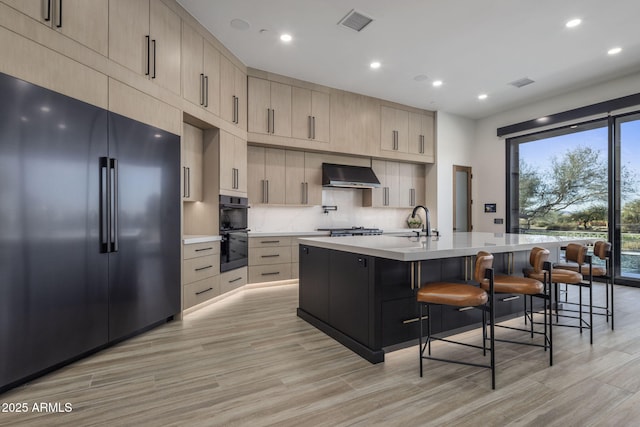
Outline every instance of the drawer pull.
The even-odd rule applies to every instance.
[[[279,275],[280,274],[279,270],[278,272],[271,272],[261,273],[262,276]]]
[[[265,244],[276,243],[280,243],[280,241],[278,240],[269,240],[265,241],[261,241],[261,243]]]
[[[196,267],[195,271],[200,271],[212,268],[213,267],[212,265],[208,265],[208,266],[197,268]]]
[[[271,255],[262,255],[261,258],[273,258],[278,257],[281,255],[279,254],[273,254]]]
[[[500,300],[502,302],[506,302],[515,300],[520,299],[520,296],[510,296],[512,297],[507,297]]]
[[[462,312],[470,310],[471,310],[475,307],[470,306],[468,307],[464,307],[460,308],[456,311],[461,312]]]
[[[233,283],[238,281],[242,279],[242,277],[239,277],[228,281],[228,283]]]
[[[408,324],[417,322],[421,319],[417,317],[416,318],[408,319],[401,322],[404,324]],[[428,316],[423,316],[422,318],[423,320],[428,319]]]
[[[211,287],[202,291],[196,292],[195,291],[195,295],[200,295],[213,290],[213,288]]]
[[[196,249],[195,252],[205,251],[212,250],[213,250],[213,247],[210,247],[206,248]]]

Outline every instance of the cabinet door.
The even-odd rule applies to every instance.
[[[205,104],[205,108],[212,113],[218,116],[220,115],[220,53],[208,42],[204,40],[204,55],[203,60],[204,66],[205,86],[204,90],[206,91]]]
[[[182,30],[182,93],[184,98],[197,105],[203,105],[204,103],[202,88],[202,81],[204,76],[203,59],[203,47],[204,41],[201,35],[195,30],[184,23]]]
[[[236,67],[234,67],[234,82],[235,80],[234,88],[236,99],[236,115],[237,113],[236,124],[239,128],[246,130],[247,128],[247,78],[246,74]]]
[[[270,132],[271,127],[269,122],[270,116],[269,110],[271,107],[270,100],[271,96],[270,89],[270,82],[266,80],[250,77],[248,77],[248,131],[251,132],[266,134]]]
[[[236,170],[236,191],[246,194],[247,190],[247,143],[244,139],[234,136],[234,163]]]
[[[149,36],[149,0],[109,0],[109,58],[134,71],[141,74],[149,74],[147,59],[147,36]]]
[[[266,199],[266,203],[271,204],[285,204],[286,173],[285,162],[285,150],[269,148],[265,148],[265,163]]]
[[[415,194],[416,190],[414,184],[414,164],[406,163],[399,163],[398,172],[399,172],[398,185],[398,207],[411,207],[415,205],[416,194]]]
[[[426,180],[425,168],[425,164],[414,164],[413,167],[413,186],[415,189],[415,200],[414,205],[426,205],[426,185],[425,178]]]
[[[321,248],[299,245],[299,308],[321,320],[328,323],[329,319],[329,250]]]
[[[234,108],[235,86],[235,66],[225,57],[221,55],[220,62],[220,115],[223,120],[232,123],[234,122]]]
[[[387,189],[387,202],[386,206],[395,207],[400,206],[400,164],[397,162],[386,161],[386,173],[385,182]]]
[[[235,167],[234,162],[235,144],[234,135],[220,129],[219,134],[219,154],[220,162],[219,160],[220,190],[236,191],[235,186]]]
[[[379,160],[372,160],[371,167],[375,174],[378,178],[381,184],[380,188],[375,188],[368,190],[366,194],[370,194],[369,201],[365,202],[365,206],[369,206],[378,207],[386,206],[387,196],[386,171],[386,162]]]
[[[322,205],[322,171],[323,155],[314,153],[305,152],[304,156],[305,158],[305,169],[306,199],[306,203],[309,205]]]
[[[108,0],[64,0],[64,8],[61,7],[62,0],[45,1],[41,0],[2,0],[8,5],[73,39],[103,55],[107,56],[108,34]]]
[[[330,95],[322,92],[313,91],[311,92],[312,100],[313,132],[314,140],[321,142],[330,142]]]
[[[285,150],[286,181],[285,200],[286,204],[293,204],[295,205],[306,204],[307,194],[306,196],[305,173],[305,153],[300,151]]]
[[[409,113],[409,138],[408,153],[417,154],[430,158],[433,162],[434,150],[433,117],[425,114]]]
[[[183,126],[183,178],[183,201],[198,201],[202,200],[203,181],[203,133],[201,129],[195,127],[185,123]]]
[[[150,25],[151,45],[150,49],[152,58],[151,71],[151,79],[161,86],[177,94],[180,94],[180,73],[181,51],[180,41],[181,27],[181,20],[175,13],[160,0],[150,0]]]
[[[265,184],[264,185],[265,175],[265,147],[247,146],[247,187],[249,202],[253,204],[259,204],[266,203]]]
[[[409,112],[385,106],[381,106],[381,149],[389,151],[407,152],[408,144]]]
[[[435,138],[434,117],[426,115],[423,118],[424,147],[424,151],[423,155],[430,157],[432,162],[436,161],[435,160]]]
[[[270,82],[270,92],[271,98],[270,100],[272,112],[272,133],[276,135],[287,137],[291,137],[291,86],[274,82]]]
[[[307,89],[292,87],[292,116],[291,120],[292,126],[292,135],[294,138],[305,139],[312,139],[312,126],[311,122],[312,112],[312,91]]]

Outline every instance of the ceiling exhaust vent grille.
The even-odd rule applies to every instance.
[[[338,25],[349,28],[358,32],[362,30],[369,24],[373,21],[373,19],[364,15],[364,14],[358,12],[353,9],[343,18],[338,23]]]
[[[527,77],[525,77],[518,80],[514,81],[510,83],[509,84],[517,88],[520,88],[528,85],[533,83],[535,82]]]

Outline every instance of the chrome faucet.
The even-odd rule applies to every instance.
[[[418,205],[414,207],[414,208],[411,215],[411,218],[415,218],[417,210],[420,208],[424,209],[426,216],[425,223],[424,223],[422,231],[425,232],[426,236],[432,236],[431,232],[430,215],[429,209],[427,207],[420,205]]]

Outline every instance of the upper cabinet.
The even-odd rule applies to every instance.
[[[254,77],[248,77],[248,98],[249,102],[248,115],[248,131],[257,133],[268,134],[287,137],[291,137],[292,90],[291,86]]]
[[[413,207],[417,205],[425,205],[426,194],[425,179],[425,164],[403,163],[399,163],[398,173],[399,175],[399,200],[398,198],[399,207]]]
[[[433,116],[421,113],[417,113],[409,112],[409,135],[408,152],[411,154],[416,154],[425,157],[425,160],[432,162],[435,160],[434,144],[434,120]]]
[[[247,126],[247,77],[245,73],[237,67],[222,54],[220,60],[220,117],[224,120],[233,124],[242,129],[246,130]]]
[[[182,89],[183,97],[189,101],[204,108],[215,115],[220,116],[220,53],[194,29],[185,23],[182,28]]]
[[[253,146],[249,146],[247,151],[248,167],[248,196],[250,204],[276,204],[280,205],[285,204],[286,179],[285,164],[285,150],[281,149],[269,148]]]
[[[407,111],[385,106],[381,106],[381,149],[387,151],[394,151],[404,153],[408,152],[409,118],[409,112]]]
[[[372,160],[372,169],[381,182],[381,188],[365,189],[363,197],[363,206],[409,208],[418,205],[424,205],[426,196],[425,185],[425,168],[424,164],[419,164],[378,160]]]
[[[247,191],[247,144],[245,140],[220,129],[219,142],[219,153],[220,193],[225,195],[246,197]]]
[[[330,94],[297,87],[292,87],[292,115],[291,119],[292,127],[292,135],[294,138],[305,139],[321,142],[329,142],[330,138]]]
[[[27,0],[1,0],[6,4],[33,18],[105,56],[108,54],[108,0],[63,0]]]
[[[379,156],[380,126],[380,104],[374,99],[366,96],[340,91],[331,93],[330,105],[331,127],[330,131],[331,135],[330,142],[331,151],[351,154]]]
[[[177,94],[180,94],[181,50],[181,19],[160,0],[109,0],[109,57],[113,60],[130,69],[145,76],[161,86]]]

